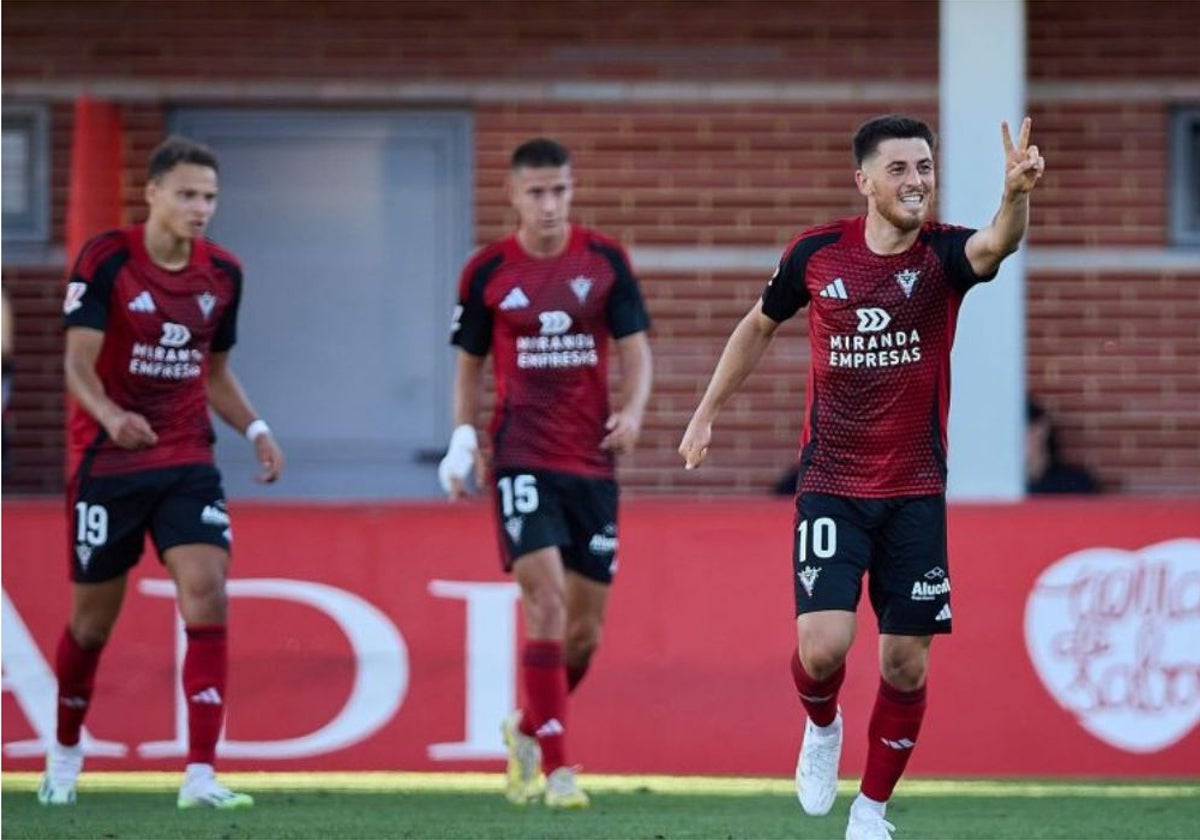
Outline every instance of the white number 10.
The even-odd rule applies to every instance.
[[[820,517],[812,522],[812,551],[815,557],[822,559],[828,559],[836,553],[837,547],[836,522],[828,517]],[[808,520],[803,520],[798,527],[799,541],[799,563],[807,563],[807,552],[809,543],[808,526]]]

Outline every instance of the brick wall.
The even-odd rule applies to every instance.
[[[665,91],[655,102],[494,98],[469,105],[475,116],[477,241],[507,233],[513,220],[501,193],[508,151],[532,133],[556,135],[573,149],[577,165],[576,218],[620,236],[630,246],[782,247],[799,229],[827,218],[860,212],[846,144],[855,124],[880,111],[902,109],[936,121],[937,3],[888,4],[887,25],[869,2],[578,4],[567,16],[561,3],[268,3],[220,4],[47,3],[12,0],[5,4],[3,71],[6,88],[23,81],[73,86],[171,81],[311,84],[311,104],[357,105],[352,94],[339,99],[321,83],[438,80],[663,82]],[[1029,381],[1060,421],[1067,455],[1094,468],[1108,489],[1155,493],[1194,492],[1200,487],[1200,406],[1198,260],[1196,270],[1033,272],[1028,288]],[[1088,13],[1089,3],[1029,2],[1030,110],[1051,170],[1034,199],[1033,247],[1165,246],[1168,101],[1147,95],[1038,95],[1056,85],[1165,80],[1200,81],[1196,65],[1200,3],[1106,2],[1103,15]],[[762,492],[795,453],[807,360],[803,318],[787,324],[759,369],[721,417],[720,446],[707,469],[688,475],[678,469],[674,447],[729,331],[759,293],[766,276],[746,269],[689,273],[640,271],[655,324],[656,388],[641,450],[624,468],[625,485],[635,492]],[[62,266],[6,267],[2,278],[17,312],[18,381],[12,416],[14,478],[5,489],[52,493],[60,488],[61,418],[58,305]],[[831,101],[688,100],[669,91],[671,83],[694,82],[914,84],[925,93],[873,101],[860,90]],[[141,216],[141,165],[162,132],[169,101],[144,91],[125,107],[127,220]],[[62,238],[71,115],[69,104],[53,108],[55,237]],[[270,105],[262,92],[238,104]]]

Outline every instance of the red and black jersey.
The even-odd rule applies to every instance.
[[[181,464],[212,463],[214,436],[207,408],[206,383],[210,352],[227,352],[235,342],[242,281],[241,267],[235,257],[209,240],[194,240],[188,264],[179,270],[166,270],[153,262],[146,250],[142,225],[107,232],[87,241],[68,279],[64,307],[65,327],[87,327],[104,331],[104,340],[95,368],[109,398],[124,409],[142,414],[159,437],[156,446],[134,452],[116,447],[93,417],[71,399],[68,408],[68,475],[74,475],[84,457],[89,459],[89,475],[110,475]]]
[[[463,269],[451,342],[474,356],[493,354],[497,399],[491,426],[495,468],[538,468],[592,476],[611,477],[616,469],[612,454],[599,448],[609,410],[607,373],[608,337],[621,338],[649,329],[649,318],[626,254],[617,242],[589,229],[573,225],[565,252],[552,258],[537,258],[525,252],[514,234],[479,251]]]
[[[807,304],[811,358],[807,388],[807,408],[800,450],[800,491],[873,498],[944,493],[947,467],[947,427],[950,393],[950,357],[961,300],[972,285],[992,278],[976,276],[965,254],[965,243],[975,230],[929,222],[923,226],[914,244],[904,253],[878,256],[865,245],[865,217],[856,217],[805,231],[788,246],[761,300],[765,315],[783,322]]]

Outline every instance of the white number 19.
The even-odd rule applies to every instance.
[[[93,546],[103,545],[107,539],[107,530],[108,526],[106,509],[100,505],[90,505],[85,502],[80,502],[75,505],[77,530],[76,542]]]

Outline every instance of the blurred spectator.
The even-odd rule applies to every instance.
[[[1062,459],[1057,433],[1052,420],[1046,410],[1030,395],[1027,400],[1026,457],[1026,493],[1031,494],[1089,494],[1099,492],[1098,482],[1087,469],[1066,462]]]

